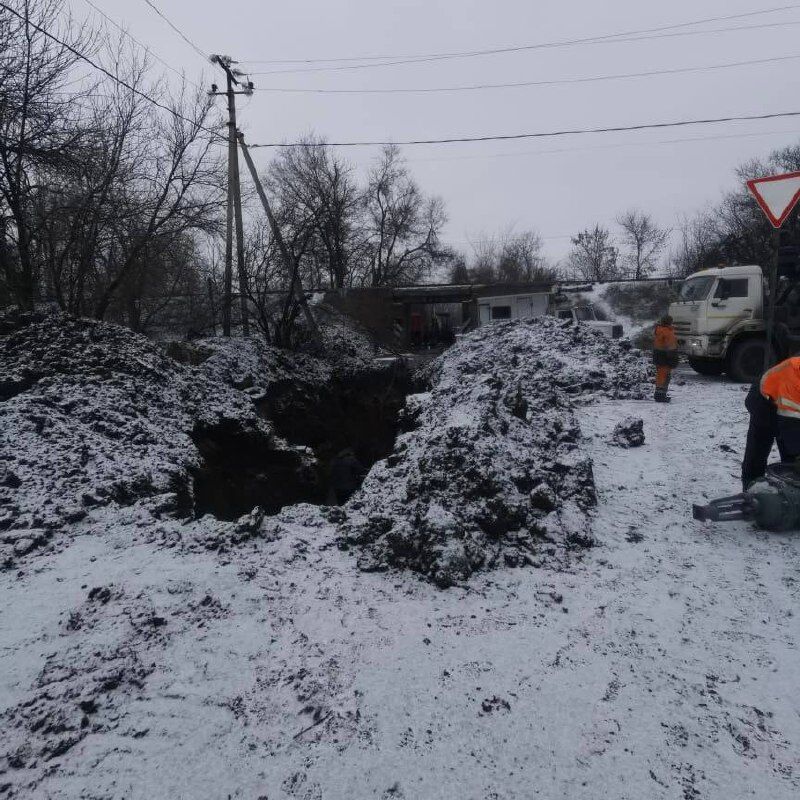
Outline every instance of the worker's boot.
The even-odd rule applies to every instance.
[[[655,389],[654,398],[655,402],[665,403],[669,403],[670,399],[667,395],[665,388],[658,387]]]

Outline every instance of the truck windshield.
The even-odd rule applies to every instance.
[[[687,280],[681,285],[678,302],[687,302],[705,300],[708,296],[715,279],[713,276],[702,276],[704,277],[691,278]]]

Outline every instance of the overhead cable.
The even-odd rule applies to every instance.
[[[152,97],[114,74],[91,58],[50,32],[28,19],[27,24],[40,33],[63,47],[77,57],[118,84],[157,107],[168,112],[178,119],[186,122],[210,134],[227,142],[227,138],[212,129],[202,125]],[[0,0],[0,7],[10,12],[22,21],[26,21],[24,16],[8,5]]]
[[[638,72],[545,80],[524,81],[505,83],[478,84],[442,87],[422,87],[359,89],[331,89],[275,87],[261,87],[256,91],[279,93],[352,95],[409,94],[444,93],[556,86],[684,74],[712,71],[785,62],[800,59],[800,54],[740,61],[694,67],[682,67]]]
[[[634,30],[577,39],[479,50],[443,53],[375,55],[327,58],[295,59],[243,59],[244,63],[257,64],[304,64],[333,63],[349,61],[378,61],[383,60],[427,58],[458,58],[509,52],[521,50],[574,45],[602,41],[619,37],[673,30],[716,22],[729,21],[797,9],[800,4],[794,3],[789,5],[730,15],[711,17],[664,26]]]
[[[159,55],[150,47],[144,44],[135,37],[122,25],[108,15],[91,0],[83,0],[88,5],[104,18],[109,23],[120,31],[124,35],[145,51],[151,55],[166,68],[171,71],[196,88],[201,89],[202,87],[185,76],[185,73],[175,68]]]
[[[328,67],[295,68],[274,70],[249,71],[249,74],[258,76],[349,71],[413,64],[437,62],[527,51],[557,49],[568,47],[608,44],[626,43],[755,30],[781,28],[797,25],[799,21],[791,20],[781,22],[686,31],[624,36],[620,34],[590,38],[477,51],[406,58],[397,60]],[[252,64],[257,62],[243,60],[242,63]]]
[[[206,61],[210,56],[206,53],[196,44],[176,25],[150,0],[143,0],[159,17],[165,21],[170,28],[174,31],[198,54]]]
[[[471,136],[456,136],[445,138],[435,138],[389,141],[355,141],[325,142],[329,146],[335,147],[432,145],[492,141],[503,141],[561,137],[566,136],[638,131],[643,130],[683,127],[743,121],[748,121],[795,117],[800,116],[800,110],[760,114],[734,115],[712,118],[680,120],[674,121],[587,128],[569,129],[541,132]],[[308,147],[308,142],[278,142],[255,144],[250,144],[249,148],[287,148]]]

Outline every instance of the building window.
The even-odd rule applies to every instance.
[[[511,306],[492,306],[492,320],[507,319],[511,319]]]

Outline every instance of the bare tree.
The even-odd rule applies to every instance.
[[[636,280],[646,277],[656,269],[659,260],[668,242],[670,231],[657,226],[650,215],[636,209],[632,209],[619,216],[616,221],[622,230],[622,241],[625,248],[623,260],[628,269],[628,275]]]
[[[719,231],[717,225],[718,220],[714,214],[703,213],[691,218],[684,218],[680,221],[679,228],[680,237],[677,245],[670,257],[670,271],[673,277],[681,278],[700,269],[718,266],[726,260],[721,248]]]
[[[360,247],[359,232],[362,198],[352,174],[352,168],[330,150],[323,141],[311,136],[301,147],[285,149],[269,167],[266,183],[277,208],[295,207],[294,216],[296,223],[303,227],[313,220],[313,229],[307,244],[308,256],[305,260],[311,285],[318,286],[326,284],[332,288],[341,288],[349,283],[354,261],[358,256]],[[290,232],[287,238],[294,238]]]
[[[89,312],[97,298],[96,293],[103,280],[103,264],[108,260],[114,238],[126,224],[125,212],[129,202],[123,198],[130,192],[136,168],[131,151],[135,139],[144,140],[149,134],[149,106],[135,91],[116,85],[106,94],[92,94],[82,120],[83,134],[74,147],[74,157],[67,163],[44,169],[35,195],[34,212],[38,243],[38,259],[44,271],[49,293],[64,310],[80,315]],[[134,89],[144,88],[144,79],[148,66],[145,58],[137,57],[126,49],[122,37],[116,41],[107,41],[108,60],[118,76]]]
[[[372,286],[395,285],[417,281],[429,272],[434,263],[444,255],[438,238],[447,219],[441,198],[425,198],[410,174],[397,146],[386,146],[379,160],[370,171],[368,184],[365,195],[366,221],[364,231],[369,270],[365,280]]]
[[[608,281],[619,277],[618,258],[618,249],[613,245],[609,231],[597,224],[593,229],[580,232],[571,240],[573,247],[568,258],[569,265],[585,280],[598,281]]]
[[[0,15],[0,248],[0,282],[20,305],[30,309],[40,296],[55,300],[66,311],[123,321],[140,331],[163,315],[176,319],[174,300],[194,307],[199,283],[193,270],[197,252],[193,235],[213,229],[218,213],[219,160],[210,154],[218,132],[208,125],[209,98],[200,93],[192,98],[183,89],[173,101],[158,78],[150,82],[148,56],[139,54],[120,35],[115,41],[102,30],[77,26],[65,15],[61,0],[12,0],[12,11]],[[78,51],[95,55],[116,78],[98,83],[89,82]],[[146,93],[168,107],[168,112],[143,97]]]
[[[456,284],[467,284],[471,282],[471,275],[467,265],[467,261],[465,255],[459,252],[453,252],[450,257],[450,263],[448,273],[448,278],[451,283]]]
[[[483,236],[472,243],[473,254],[471,266],[469,272],[471,281],[475,283],[494,283],[497,279],[497,265],[500,247],[495,236]]]
[[[543,254],[543,243],[539,234],[532,230],[525,231],[515,236],[511,228],[501,235],[499,258],[496,270],[497,277],[500,282],[515,283],[548,282],[554,278],[554,272],[547,262]]]
[[[719,204],[711,212],[703,212],[682,221],[680,228],[680,241],[671,256],[671,270],[679,277],[700,269],[727,264],[756,264],[764,266],[769,263],[773,253],[772,229],[752,197],[744,186],[746,179],[777,173],[800,170],[800,146],[795,145],[775,151],[765,160],[753,159],[736,168],[737,188],[724,194]],[[800,242],[800,219],[795,211],[783,225],[781,233],[783,244],[798,246]]]
[[[11,10],[0,15],[0,176],[0,231],[3,241],[0,251],[0,269],[14,299],[24,308],[32,308],[36,300],[40,271],[36,256],[36,229],[31,217],[34,195],[40,185],[42,170],[74,162],[75,146],[80,142],[83,132],[80,98],[67,91],[70,79],[75,79],[74,68],[79,60],[74,51],[91,51],[95,45],[92,34],[65,16],[62,0],[10,0]],[[49,31],[66,44],[61,44],[43,32]],[[92,92],[86,80],[82,92]]]
[[[517,234],[511,225],[497,235],[488,237],[484,236],[472,243],[473,253],[472,265],[469,269],[469,276],[473,282],[484,283],[524,283],[553,281],[555,274],[543,254],[543,245],[541,237],[534,230],[527,230]]]

